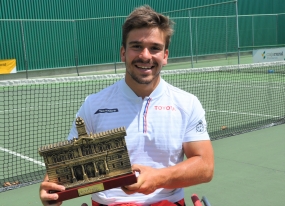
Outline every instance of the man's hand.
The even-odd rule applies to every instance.
[[[130,185],[122,187],[122,190],[127,194],[132,194],[137,192],[142,193],[146,195],[151,193],[159,188],[172,189],[181,188],[208,182],[212,180],[214,169],[214,158],[212,145],[210,139],[205,141],[201,141],[189,142],[183,143],[183,150],[187,158],[187,159],[173,166],[168,167],[164,168],[156,169],[146,166],[138,165],[134,164],[132,167],[132,170],[140,173],[137,179],[137,183]]]
[[[41,183],[40,188],[40,198],[44,206],[59,206],[63,203],[61,202],[59,202],[55,204],[49,204],[48,201],[56,200],[58,199],[58,195],[55,193],[52,194],[48,192],[51,191],[64,191],[65,189],[65,187],[61,185],[55,184],[57,183],[52,183],[48,181],[48,176],[46,175],[43,182]]]
[[[160,175],[160,169],[156,169],[146,166],[134,164],[133,166],[132,164],[132,169],[134,172],[138,172],[140,173],[138,177],[137,178],[137,183],[131,185],[125,186],[122,187],[122,189],[126,194],[141,193],[145,194],[146,195],[152,193],[157,189],[159,188],[160,182],[161,181],[163,177],[161,173]]]

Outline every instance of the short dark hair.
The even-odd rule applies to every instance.
[[[165,39],[165,49],[168,49],[171,37],[173,33],[173,29],[172,27],[174,23],[167,17],[153,10],[150,6],[146,5],[145,5],[135,9],[127,18],[124,23],[122,27],[122,45],[125,49],[126,47],[126,42],[129,32],[133,30],[133,29],[148,28],[158,28],[164,33]]]

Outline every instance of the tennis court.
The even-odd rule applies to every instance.
[[[285,172],[285,167],[284,160],[285,152],[284,148],[285,144],[284,134],[285,128],[285,124],[236,136],[222,139],[212,142],[215,153],[215,172],[214,179],[209,183],[187,188],[185,190],[186,205],[192,205],[190,197],[193,193],[197,193],[199,197],[206,196],[213,206],[225,205],[236,206],[245,205],[243,206],[264,205],[282,205],[284,198]],[[40,206],[40,201],[38,196],[39,184],[29,186],[1,193],[0,194],[0,206],[12,205],[33,206]],[[90,205],[90,195],[66,201],[63,205],[79,206],[84,202]]]
[[[186,188],[186,204],[192,205],[190,197],[195,192],[201,198],[204,194],[212,205],[268,205],[281,204],[284,191],[284,169],[285,77],[285,62],[279,62],[252,64],[252,49],[284,46],[284,33],[281,26],[284,21],[284,13],[275,13],[283,10],[264,6],[263,14],[257,11],[262,7],[243,3],[239,10],[238,1],[228,1],[205,5],[189,1],[182,7],[182,1],[174,4],[162,4],[160,9],[175,22],[175,31],[170,48],[169,64],[163,68],[162,77],[171,84],[196,95],[201,102],[206,112],[207,128],[214,146],[216,166],[214,180],[210,183]],[[71,4],[62,12],[54,12],[58,14],[64,14],[63,18],[50,12],[40,12],[45,5],[37,4],[31,5],[14,16],[14,9],[24,5],[7,2],[1,23],[4,27],[1,38],[5,45],[0,59],[12,58],[17,60],[17,74],[0,75],[0,205],[41,205],[38,195],[39,184],[45,173],[45,166],[38,152],[39,147],[65,140],[76,112],[88,94],[97,92],[123,78],[125,70],[117,52],[121,46],[121,27],[127,7],[104,2],[108,9],[92,9],[91,15],[87,10],[86,4]],[[84,202],[89,203],[90,197],[87,196],[68,201],[63,205],[80,205]],[[48,6],[61,8],[56,1]],[[115,12],[109,14],[113,7]],[[92,3],[89,7],[96,5]]]
[[[165,80],[178,87],[194,94],[200,99],[206,111],[209,133],[214,144],[216,163],[216,173],[212,183],[186,189],[189,204],[191,194],[206,195],[212,204],[223,204],[222,194],[219,199],[218,185],[228,192],[235,192],[227,195],[234,206],[236,201],[240,203],[238,194],[243,194],[248,186],[249,193],[258,192],[259,188],[259,181],[253,179],[252,185],[238,180],[250,174],[252,178],[257,178],[259,173],[262,176],[269,173],[265,168],[270,168],[279,179],[284,175],[284,165],[281,158],[285,155],[278,155],[279,160],[264,159],[263,155],[272,156],[271,152],[281,151],[284,146],[284,126],[270,127],[284,123],[285,82],[284,69],[284,62],[274,63],[239,65],[171,70],[171,65],[161,74]],[[21,205],[32,205],[39,200],[38,195],[38,184],[33,184],[40,182],[45,172],[43,161],[37,152],[38,147],[64,140],[68,134],[70,126],[76,112],[88,94],[99,91],[123,77],[124,74],[94,76],[24,80],[13,80],[0,83],[0,97],[4,99],[0,104],[0,113],[2,113],[0,135],[6,138],[0,140],[0,159],[3,166],[0,170],[0,180],[1,184],[0,191],[1,202],[6,206],[10,195],[21,195],[28,200],[26,204],[21,201]],[[272,180],[268,179],[269,191],[274,191],[281,184],[272,185]],[[89,197],[83,197],[83,200],[72,200],[72,205],[80,203],[76,201],[89,201]],[[239,185],[242,193],[238,193],[238,187],[232,191],[228,189]],[[244,159],[234,159],[233,154]],[[7,182],[12,184],[8,186],[2,186]],[[27,198],[27,192],[34,198]],[[269,149],[261,147],[267,144]],[[268,165],[264,166],[264,174],[261,165]],[[263,200],[257,195],[258,201]],[[264,130],[257,129],[272,127]],[[267,72],[274,69],[274,73]],[[230,138],[222,139],[230,136],[235,136]],[[254,187],[258,191],[252,191]],[[245,168],[245,175],[242,168]],[[255,130],[259,131],[247,133]],[[211,186],[216,189],[208,188]]]

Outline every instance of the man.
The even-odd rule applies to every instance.
[[[121,59],[126,64],[126,71],[125,78],[97,93],[87,97],[77,114],[85,120],[86,128],[88,132],[96,133],[124,126],[127,131],[126,142],[133,171],[139,173],[136,184],[92,194],[92,205],[108,205],[124,203],[131,203],[141,205],[151,205],[163,201],[183,205],[184,192],[182,188],[207,182],[212,179],[214,167],[213,150],[206,128],[205,113],[199,101],[195,96],[170,85],[161,78],[160,71],[167,62],[169,52],[168,48],[172,32],[172,22],[166,17],[154,11],[148,6],[143,6],[134,10],[126,20],[123,26],[123,37],[122,46],[120,51]],[[57,194],[48,194],[48,190],[65,190],[62,186],[47,182],[47,175],[40,189],[40,198],[45,205],[47,200],[57,199]],[[74,123],[68,138],[70,139],[78,135]],[[188,159],[183,161],[184,153]]]

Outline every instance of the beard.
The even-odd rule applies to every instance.
[[[128,69],[128,65],[126,65],[126,71],[134,81],[135,81],[139,84],[149,84],[155,79],[159,76],[161,70],[159,70],[151,79],[147,78],[150,76],[148,75],[137,75],[133,72],[132,72]],[[138,63],[149,63],[149,61],[147,62],[142,61],[144,60],[138,59],[137,60],[133,60],[129,66],[136,67],[135,64]],[[158,68],[158,64],[156,62],[152,63],[154,64],[156,68]]]
[[[133,73],[131,73],[128,69],[126,70],[127,72],[131,77],[131,78],[139,84],[150,84],[153,80],[159,76],[160,72],[159,72],[153,76],[154,77],[150,79],[146,78],[148,77],[148,75],[144,75],[140,76],[136,75]]]

